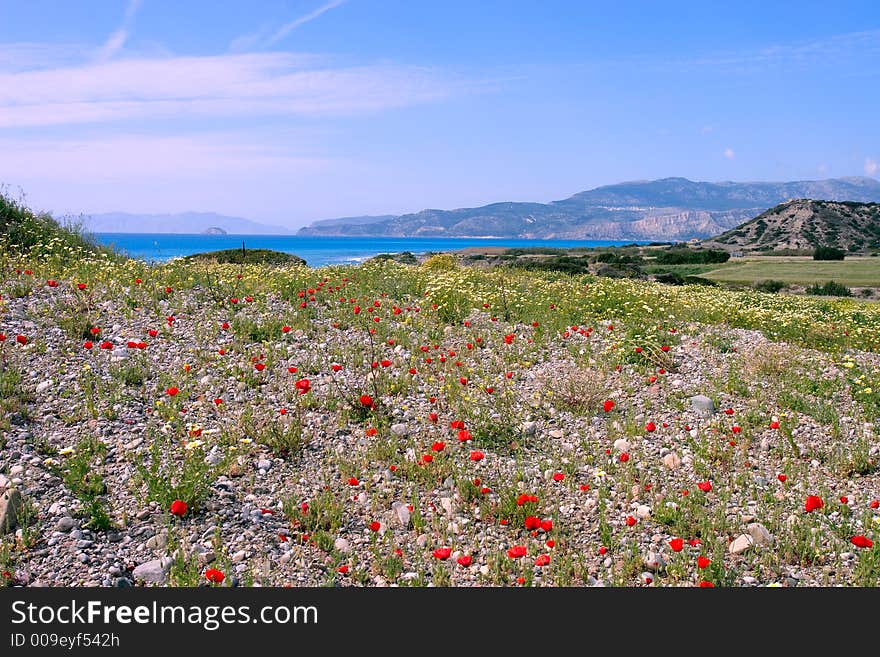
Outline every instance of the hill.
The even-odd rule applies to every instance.
[[[202,233],[210,229],[220,229],[227,234],[254,235],[276,235],[291,234],[290,230],[282,227],[263,224],[248,219],[207,212],[189,212],[173,214],[133,214],[121,212],[114,212],[80,217],[84,229],[97,233],[161,233],[194,234]]]
[[[696,182],[683,178],[668,178],[650,181],[635,181],[600,187],[576,194],[566,199],[549,203],[501,202],[480,207],[449,210],[429,209],[368,223],[336,221],[317,222],[298,231],[302,235],[321,235],[489,237],[511,237],[541,239],[586,239],[685,240],[710,237],[735,227],[776,204],[794,198],[810,197],[854,201],[880,201],[880,182],[871,178],[852,177],[817,181],[775,182]]]
[[[750,251],[811,250],[819,246],[830,246],[849,252],[863,252],[869,250],[880,250],[880,204],[802,199],[796,199],[776,206],[739,226],[705,242],[707,246],[717,245],[729,249]]]

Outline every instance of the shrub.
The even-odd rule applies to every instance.
[[[672,249],[660,252],[656,257],[657,264],[673,265],[680,264],[708,264],[723,263],[730,259],[730,255],[727,251],[710,249],[706,250],[678,249]]]
[[[842,250],[827,246],[818,246],[813,253],[813,259],[818,261],[839,260],[844,260],[845,256],[845,252]]]
[[[754,288],[759,291],[767,293],[777,293],[788,286],[786,283],[778,280],[770,279],[754,283]]]
[[[851,290],[847,287],[834,281],[829,281],[823,284],[816,283],[806,288],[806,293],[810,295],[848,297],[852,296]]]

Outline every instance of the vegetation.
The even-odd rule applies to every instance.
[[[241,249],[227,249],[201,253],[186,256],[182,259],[191,262],[215,262],[219,264],[262,264],[273,265],[296,264],[305,264],[304,260],[296,255],[267,249],[257,249],[245,248],[244,243]]]
[[[813,253],[813,260],[822,261],[844,260],[845,256],[845,252],[842,250],[827,246],[818,246]]]
[[[853,295],[850,289],[843,285],[834,281],[829,281],[825,283],[816,283],[806,288],[806,293],[812,295],[828,296],[849,297]]]
[[[672,249],[664,251],[659,251],[655,259],[658,264],[669,265],[726,263],[730,257],[730,253],[726,251],[718,249]]]

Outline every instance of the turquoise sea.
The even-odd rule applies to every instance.
[[[634,243],[631,241],[595,240],[536,240],[508,238],[431,238],[298,236],[294,235],[230,235],[95,233],[96,238],[103,244],[112,245],[129,256],[154,261],[160,261],[201,252],[241,247],[243,241],[247,248],[261,248],[296,254],[313,267],[360,262],[380,253],[396,253],[409,251],[415,254],[484,246],[521,247],[547,246],[559,248],[609,246]]]

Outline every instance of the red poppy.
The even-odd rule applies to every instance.
[[[806,498],[805,505],[805,511],[809,513],[815,510],[820,509],[824,507],[824,501],[820,496],[811,495]]]
[[[438,414],[435,412],[430,412],[429,414],[429,418],[432,423],[436,424],[438,421]]]
[[[723,411],[726,415],[731,416],[735,413],[734,409],[732,408],[728,408]]]
[[[281,327],[281,329],[283,333],[287,333],[291,331],[291,327],[286,325]]]
[[[520,545],[515,545],[508,549],[507,553],[510,558],[515,559],[523,557],[527,554],[527,547]]]
[[[873,543],[870,539],[863,535],[856,535],[851,538],[851,543],[855,546],[859,548],[873,548]]]
[[[558,482],[562,482],[565,478],[565,474],[561,472],[555,472],[552,477],[554,481]]]
[[[742,430],[740,426],[736,425],[733,425],[731,429],[734,434],[737,434],[741,432]]]
[[[335,372],[339,372],[342,368],[342,366],[334,363],[334,364],[331,365],[331,369]]]
[[[692,547],[695,547],[701,544],[701,540],[697,538],[693,538],[688,540],[688,544]]]
[[[158,333],[159,332],[155,329],[149,329],[148,331],[148,335],[151,337],[157,337]]]
[[[546,519],[541,521],[540,527],[545,533],[550,532],[553,528],[553,523],[552,519]]]
[[[769,426],[772,429],[779,429],[780,425],[781,424],[777,421],[772,421]]]
[[[374,532],[378,532],[381,528],[381,523],[377,521],[372,521],[369,526],[370,530]]]
[[[432,445],[431,447],[432,451],[436,452],[440,452],[444,450],[445,446],[445,443],[441,441],[435,441]]]
[[[457,435],[459,442],[465,442],[469,441],[473,438],[470,433],[467,429],[460,429]]]
[[[47,280],[46,285],[53,288],[58,286],[58,282],[50,279],[51,280]]]
[[[653,432],[656,430],[656,426],[654,422],[649,421],[645,426],[645,430],[648,432]]]
[[[535,560],[535,566],[540,567],[547,566],[550,562],[550,556],[546,554],[543,554],[538,556]]]
[[[81,291],[86,289],[87,288],[87,284],[83,283],[78,283],[77,286],[78,289],[81,290]]]
[[[370,408],[374,405],[372,397],[366,394],[364,394],[359,397],[359,400],[362,406]]]
[[[699,583],[699,587],[702,588],[714,588],[714,584],[713,583],[709,581],[704,580]]]
[[[697,565],[699,569],[704,569],[710,565],[711,561],[710,559],[702,555],[697,558]]]
[[[787,475],[781,473],[777,475],[777,479],[782,483],[785,483],[787,479]]]
[[[484,453],[478,450],[470,451],[470,457],[469,455],[470,460],[477,462],[482,460],[485,456]]]
[[[93,345],[94,344],[90,341],[86,341],[83,343],[83,347],[86,349],[92,349]]]
[[[706,493],[710,492],[712,489],[712,485],[710,481],[706,480],[707,481],[699,482],[697,485],[700,490]]]
[[[426,454],[421,457],[422,462],[427,463],[425,464],[432,463],[434,459],[433,455],[429,454]]]
[[[348,480],[348,484],[351,486],[358,486],[360,482],[357,477],[350,477]]]
[[[515,334],[509,334],[504,336],[504,340],[505,344],[512,344],[515,338]]]
[[[579,487],[580,490],[584,492],[588,491],[590,490],[590,486],[586,484],[581,484]]]
[[[265,364],[261,363],[257,362],[259,363],[255,363],[254,367],[258,372],[262,372],[265,368]]]
[[[534,530],[540,527],[541,523],[540,517],[532,516],[527,516],[524,523],[527,530]]]
[[[670,347],[666,345],[663,345],[659,348],[664,352],[668,352],[670,349]]]
[[[635,525],[638,522],[636,518],[630,515],[626,517],[626,525],[631,527]]]
[[[311,388],[310,381],[309,379],[301,379],[295,382],[295,387],[300,395],[303,395],[309,392]]]
[[[447,560],[450,556],[452,551],[449,547],[436,548],[432,553],[433,557],[439,560]]]
[[[869,505],[871,509],[875,509],[880,508],[880,500],[875,500],[871,501]]]
[[[224,573],[217,569],[212,568],[205,571],[205,576],[208,581],[217,584],[224,582],[225,577]]]
[[[26,345],[28,343],[28,339],[25,335],[20,334],[16,336],[16,341],[22,345]]]
[[[370,437],[375,435],[379,432],[378,431],[375,427],[369,427],[365,432],[366,436]],[[394,466],[391,467],[394,468]]]
[[[459,381],[461,385],[467,385],[468,383],[468,379],[465,377],[460,377]]]
[[[104,341],[100,343],[100,348],[103,350],[111,350],[114,348],[114,344],[110,341]]]
[[[624,463],[628,461],[630,458],[629,454],[625,452],[624,452],[620,454],[619,458],[620,462]]]
[[[293,366],[289,366],[287,369],[289,373],[297,373],[298,369],[297,367]]]
[[[684,542],[682,538],[675,538],[668,542],[670,547],[674,552],[680,552],[683,548]]]
[[[186,514],[188,509],[188,505],[184,501],[180,500],[174,500],[170,506],[170,512],[174,515],[181,517]]]
[[[179,388],[172,386],[173,387],[168,387],[165,391],[167,395],[172,397],[176,396],[179,392]]]
[[[349,571],[349,567],[346,565],[342,565],[338,567],[337,572],[341,574],[347,574]]]
[[[607,552],[608,551],[607,547],[603,546],[601,546],[598,551],[601,556],[604,556]]]
[[[615,402],[609,399],[604,401],[603,406],[603,410],[607,413],[611,411],[615,406]]]
[[[213,400],[215,404],[216,405],[218,406],[223,404],[223,399],[218,397]]]
[[[457,563],[463,567],[467,567],[471,565],[473,561],[473,557],[470,555],[462,555],[457,559]]]
[[[546,547],[551,548],[551,549],[555,547],[555,540],[551,539],[550,539],[545,542]]]

